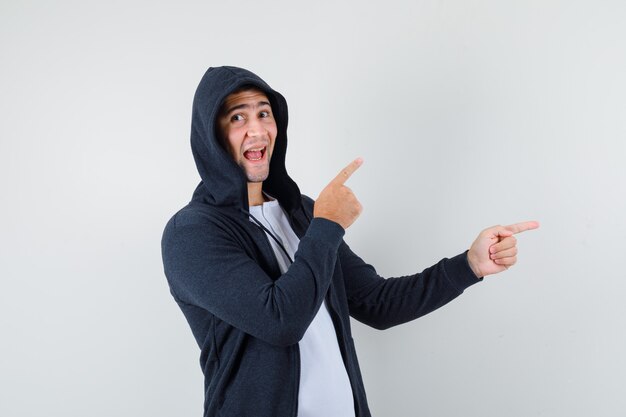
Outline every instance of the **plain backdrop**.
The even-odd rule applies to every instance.
[[[328,181],[350,160],[361,155],[366,162],[348,182],[364,206],[362,217],[346,232],[346,242],[385,277],[414,273],[466,249],[483,227],[537,219],[542,228],[519,236],[519,265],[472,287],[451,304],[419,320],[382,332],[353,321],[356,343],[371,409],[375,416],[569,416],[626,416],[626,274],[624,265],[626,196],[626,4],[622,0],[552,1],[447,0],[210,2],[1,0],[0,5],[0,416],[201,416],[204,390],[197,346],[168,289],[161,262],[160,241],[165,221],[188,201],[199,179],[189,147],[191,104],[196,86],[208,66],[237,65],[254,71],[287,97],[290,108],[288,170],[304,192],[315,198]]]

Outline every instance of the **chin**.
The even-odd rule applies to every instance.
[[[264,170],[266,171],[253,173],[247,172],[246,171],[246,175],[248,182],[262,182],[266,180],[269,175],[269,170]]]
[[[238,162],[240,167],[244,172],[248,182],[252,182],[252,183],[265,181],[269,175],[269,161],[264,161],[264,163],[260,164],[249,163],[247,160],[243,159]]]

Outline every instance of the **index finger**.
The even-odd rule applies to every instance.
[[[339,173],[331,182],[339,185],[343,185],[347,180],[363,163],[363,159],[360,157],[353,161],[339,172]]]
[[[528,221],[505,226],[504,228],[514,234],[520,233],[529,230],[531,230],[539,228],[539,222],[535,221]]]

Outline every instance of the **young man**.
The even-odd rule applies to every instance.
[[[513,234],[538,227],[536,221],[490,228],[480,234],[469,250],[409,277],[385,279],[350,250],[341,237],[362,211],[359,201],[344,183],[363,163],[357,158],[332,179],[315,201],[303,195],[285,169],[288,113],[285,99],[250,71],[233,67],[210,68],[201,80],[194,99],[191,140],[194,158],[202,179],[189,204],[173,216],[165,228],[162,244],[165,272],[173,295],[187,319],[201,351],[200,360],[205,379],[205,416],[280,416],[361,417],[370,416],[350,329],[349,316],[380,330],[415,319],[442,306],[487,275],[503,271],[516,263],[516,242]]]

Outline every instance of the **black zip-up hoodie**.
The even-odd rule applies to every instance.
[[[288,114],[286,100],[252,72],[236,67],[208,68],[198,87],[194,98],[191,137],[192,150],[202,181],[197,187],[189,204],[175,214],[166,225],[162,241],[163,262],[171,293],[183,312],[201,350],[200,364],[205,377],[205,416],[296,417],[300,372],[299,342],[325,299],[334,324],[340,349],[352,387],[356,417],[370,416],[350,328],[350,316],[377,329],[383,329],[412,320],[438,308],[461,294],[465,288],[479,281],[468,266],[466,253],[441,261],[421,273],[403,277],[385,279],[353,253],[343,240],[344,230],[339,224],[326,219],[313,217],[313,200],[303,195],[285,169]],[[268,178],[263,183],[263,190],[279,201],[300,241],[294,260],[286,273],[282,274],[265,232],[249,220],[246,175],[221,145],[216,129],[219,109],[227,96],[243,85],[253,85],[265,92],[271,104],[278,130]]]

